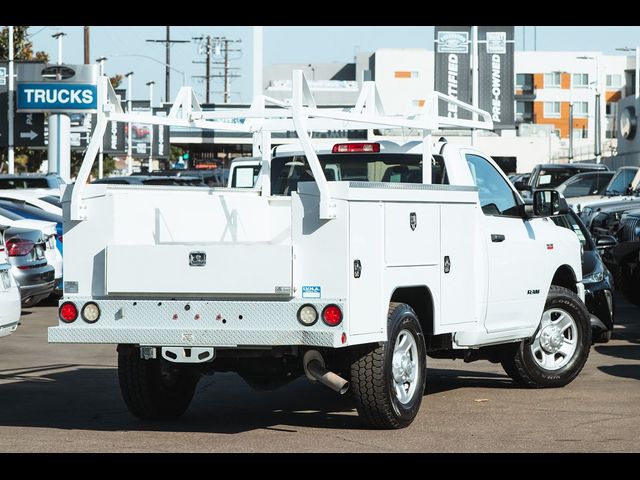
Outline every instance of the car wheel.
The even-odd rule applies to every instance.
[[[514,381],[531,388],[558,387],[566,385],[575,379],[584,366],[588,357],[592,339],[589,314],[585,306],[576,294],[564,287],[552,286],[547,297],[540,325],[532,337],[506,348],[502,364],[505,371]]]
[[[351,364],[350,380],[359,415],[368,424],[376,428],[397,429],[410,425],[419,411],[424,391],[426,375],[426,351],[422,330],[416,314],[410,306],[402,303],[390,303],[387,328],[388,334],[388,341],[380,345],[365,345],[354,349],[354,358]]]

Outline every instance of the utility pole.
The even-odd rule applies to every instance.
[[[224,86],[223,91],[223,103],[229,103],[231,91],[230,90],[230,80],[241,76],[230,71],[235,70],[239,70],[239,68],[230,66],[229,52],[240,52],[242,49],[229,49],[229,43],[240,43],[242,40],[230,40],[224,37],[207,37],[207,52],[208,50],[207,64],[222,65],[221,67],[212,67],[216,70],[222,70],[222,73],[215,74],[211,74],[211,67],[208,68],[209,74],[202,76],[195,75],[194,78],[204,78],[208,85],[210,78],[219,78],[223,79]],[[213,56],[218,56],[222,55],[222,61],[214,62],[210,62],[211,48],[208,47],[211,46],[213,51]],[[202,39],[205,37],[199,37],[196,39]],[[193,62],[197,64],[202,62]]]
[[[14,31],[13,26],[8,26],[8,46],[9,50],[8,55],[8,130],[8,174],[14,174],[15,163],[14,162],[15,157],[14,148],[14,37]]]
[[[90,27],[88,26],[84,26],[84,64],[90,64]]]
[[[212,37],[209,34],[206,38],[206,42],[204,45],[204,52],[206,56],[206,61],[204,62],[193,61],[192,63],[205,63],[205,74],[203,77],[197,76],[195,77],[199,78],[203,78],[205,82],[205,102],[210,104],[210,90],[211,68]],[[205,37],[201,36],[199,37],[193,37],[193,41],[194,40],[204,41]],[[202,46],[200,49],[202,50]]]
[[[166,51],[165,72],[165,102],[169,102],[171,97],[170,88],[170,50],[171,44],[176,43],[189,43],[189,40],[171,40],[170,35],[170,26],[166,26],[166,39],[164,40],[147,39],[146,42],[159,43],[164,43]]]

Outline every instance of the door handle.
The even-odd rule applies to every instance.
[[[497,243],[502,242],[506,239],[505,235],[499,234],[491,234],[491,238],[492,242]]]

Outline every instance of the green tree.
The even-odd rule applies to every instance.
[[[15,60],[39,60],[47,62],[49,61],[49,54],[43,51],[34,52],[32,43],[29,39],[27,33],[29,26],[14,26],[14,56]],[[8,59],[9,55],[8,40],[8,27],[4,27],[0,33],[0,59]]]

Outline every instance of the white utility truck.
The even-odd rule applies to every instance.
[[[579,241],[573,232],[556,226],[548,217],[566,210],[566,202],[554,191],[537,191],[532,206],[527,206],[491,158],[476,149],[432,140],[432,132],[441,127],[492,128],[490,114],[435,92],[420,115],[397,117],[383,114],[373,82],[366,82],[354,109],[317,109],[302,72],[295,71],[291,103],[260,97],[244,112],[202,112],[188,87],[181,90],[167,118],[123,113],[105,77],[99,85],[100,108],[96,127],[75,185],[66,189],[63,200],[65,224],[64,295],[59,307],[59,325],[49,329],[49,342],[117,344],[120,385],[124,399],[133,415],[147,419],[176,418],[188,408],[200,375],[233,370],[255,388],[273,388],[304,375],[342,393],[351,388],[359,414],[369,424],[383,429],[409,426],[420,408],[425,385],[427,357],[500,361],[513,380],[530,387],[561,387],[571,382],[585,365],[591,342],[589,315],[584,305]],[[109,120],[250,132],[254,135],[254,154],[263,160],[255,188],[214,188],[85,184]],[[313,144],[310,131],[403,128],[421,131],[423,140],[400,144],[388,141]],[[439,117],[436,110],[438,101],[472,113],[478,120]],[[300,143],[272,148],[271,132],[295,130]]]

